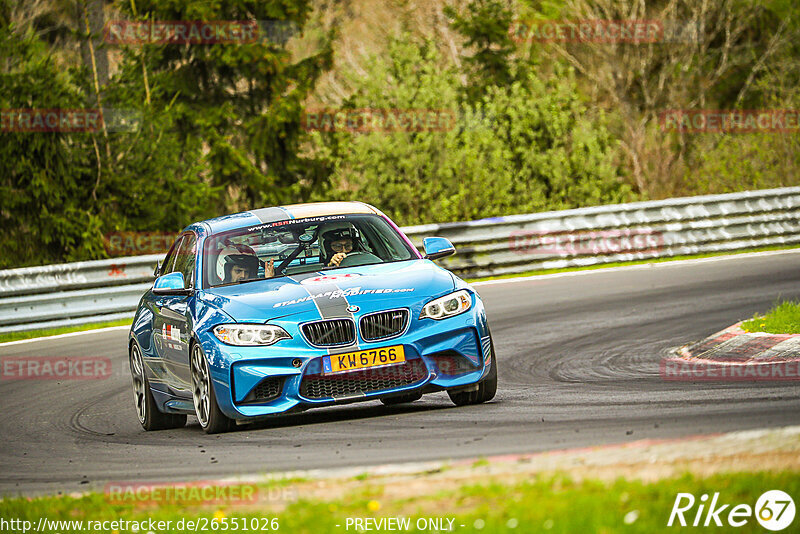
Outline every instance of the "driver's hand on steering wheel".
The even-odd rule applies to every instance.
[[[264,262],[264,278],[269,278],[274,277],[275,273],[274,272],[274,260],[270,259],[267,263],[267,261]]]
[[[348,256],[347,255],[347,254],[343,252],[338,252],[340,253],[337,253],[333,256],[328,264],[328,266],[336,266],[338,267],[343,259]]]

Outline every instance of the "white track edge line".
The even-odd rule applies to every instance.
[[[471,282],[471,286],[479,286],[539,280],[613,272],[678,266],[739,259],[745,259],[785,254],[800,253],[800,248],[783,250],[731,254],[701,258],[655,262],[651,262],[633,265],[610,267],[601,267],[576,271],[569,271],[512,278]]]
[[[76,336],[120,330],[129,330],[131,326],[126,326],[122,326],[108,327],[96,329],[92,329],[66,333],[50,336],[39,337],[6,342],[0,343],[0,347],[15,345],[39,341],[43,341]]]

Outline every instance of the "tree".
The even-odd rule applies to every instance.
[[[799,38],[797,2],[741,0],[724,0],[717,2],[698,0],[644,1],[632,3],[615,0],[566,0],[560,4],[560,19],[565,20],[644,20],[656,22],[662,30],[652,42],[610,42],[606,43],[558,42],[540,44],[536,53],[552,61],[565,61],[575,69],[590,99],[614,112],[619,118],[616,133],[626,154],[635,186],[640,194],[654,198],[701,192],[682,181],[683,174],[691,172],[692,159],[709,150],[705,143],[698,144],[699,153],[695,154],[695,140],[682,134],[664,135],[658,125],[659,113],[672,109],[757,109],[767,102],[764,81],[778,71],[789,87],[794,87],[800,71],[796,51]]]
[[[443,12],[451,21],[451,26],[465,38],[464,48],[473,50],[472,54],[464,58],[468,84],[465,90],[468,102],[477,102],[490,86],[509,86],[515,78],[512,57],[516,49],[509,33],[514,14],[509,0],[470,0],[462,10],[448,5]]]
[[[314,160],[303,157],[300,148],[306,132],[301,128],[303,103],[321,72],[331,65],[332,53],[329,42],[317,53],[292,64],[284,40],[277,40],[268,35],[253,42],[213,45],[145,45],[141,51],[152,85],[160,89],[153,95],[153,107],[162,109],[169,105],[175,112],[175,126],[185,144],[190,145],[197,139],[201,142],[211,184],[224,190],[220,205],[233,203],[244,209],[266,204],[284,203],[299,199],[326,177],[326,173]],[[144,0],[136,3],[129,15],[140,21],[257,21],[265,29],[301,29],[309,16],[311,2],[292,0],[234,0],[225,2]]]
[[[318,153],[326,154],[334,170],[333,182],[335,189],[319,198],[345,197],[373,203],[402,224],[444,222],[625,201],[633,198],[618,165],[618,149],[601,118],[590,114],[579,95],[572,72],[566,68],[555,77],[541,78],[531,71],[508,87],[489,86],[476,104],[460,102],[457,72],[444,65],[432,41],[416,43],[407,35],[391,41],[387,58],[373,58],[367,77],[351,81],[359,88],[345,106],[350,109],[434,110],[456,118],[445,130],[356,133],[345,131],[315,135]]]
[[[123,4],[135,20],[261,22],[269,29],[283,29],[285,34],[251,43],[209,44],[144,44],[124,47],[110,55],[115,60],[106,84],[98,61],[97,34],[90,7],[99,7],[99,0],[64,3],[42,6],[35,3],[0,0],[0,109],[103,109],[102,131],[5,131],[0,149],[0,222],[4,230],[0,242],[6,251],[0,263],[6,267],[105,257],[104,234],[125,230],[177,232],[192,221],[227,211],[263,204],[285,203],[305,197],[308,189],[328,178],[320,162],[301,155],[300,145],[306,134],[300,125],[302,102],[318,74],[330,62],[330,48],[293,64],[286,49],[287,27],[300,28],[308,15],[308,5],[289,1],[212,3],[167,1]],[[108,126],[116,116],[129,116],[133,127],[120,129]],[[83,14],[83,23],[75,25],[74,14]],[[88,51],[88,63],[81,60],[80,50]]]
[[[91,149],[91,134],[16,131],[8,117],[4,117],[5,129],[0,150],[0,247],[4,252],[0,258],[0,265],[7,267],[99,255],[103,254],[100,239],[100,222],[87,195],[95,183],[94,164]],[[71,72],[62,70],[31,28],[19,29],[13,24],[0,24],[0,109],[74,109],[83,107],[84,97],[71,80]]]

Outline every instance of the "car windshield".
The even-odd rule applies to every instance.
[[[417,257],[413,249],[384,218],[376,215],[337,215],[271,222],[210,236],[205,242],[204,277],[207,288],[282,276],[288,276],[317,271],[408,260]]]

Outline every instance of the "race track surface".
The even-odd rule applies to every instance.
[[[669,438],[746,429],[800,424],[800,382],[768,383],[727,382],[701,383],[662,381],[658,363],[668,349],[705,336],[770,307],[778,298],[800,298],[800,251],[791,251],[693,262],[664,263],[636,268],[477,286],[485,301],[499,361],[499,390],[494,402],[457,409],[443,393],[428,395],[416,403],[388,408],[376,401],[304,412],[222,435],[206,436],[193,417],[184,429],[145,433],[136,420],[126,353],[126,332],[114,331],[0,347],[0,356],[108,356],[112,362],[111,378],[91,381],[0,381],[0,494],[69,492],[103,488],[106,482],[203,479],[278,471],[496,455],[608,444],[650,438]]]

